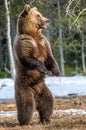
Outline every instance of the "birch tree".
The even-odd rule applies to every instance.
[[[82,56],[81,54],[82,59],[82,63],[83,73],[86,74],[85,59],[85,55],[84,48],[85,43],[83,31],[81,31],[80,34],[81,34],[81,38],[82,42],[81,48]]]
[[[86,68],[85,65],[86,67],[85,62],[85,53],[84,49],[85,41],[83,30],[83,24],[79,24],[81,23],[81,21],[79,19],[86,10],[86,8],[85,8],[80,11],[79,12],[77,16],[76,14],[77,10],[76,12],[77,8],[78,7],[79,7],[81,0],[69,0],[69,3],[66,9],[66,15],[70,17],[69,18],[70,20],[69,20],[71,24],[70,23],[70,27],[68,28],[72,29],[74,27],[80,32],[81,40],[82,44],[81,42],[81,50],[82,64],[83,73],[86,74]],[[71,7],[73,3],[75,5],[72,9]],[[71,20],[71,18],[74,18],[74,20],[72,23]],[[85,3],[85,1],[83,0],[84,5]],[[82,22],[83,23],[84,20],[82,20]]]
[[[62,38],[62,29],[60,23],[59,25],[59,36],[60,46],[59,44],[60,53],[61,67],[61,71],[63,77],[65,75],[64,64],[64,60],[63,51]],[[58,13],[59,21],[61,20],[61,13],[59,0],[57,0],[58,9]]]
[[[5,1],[5,5],[6,13],[7,27],[7,34],[8,48],[10,60],[10,67],[12,78],[14,78],[15,73],[15,69],[14,64],[13,55],[11,41],[10,28],[10,17],[8,5],[8,1],[6,0]],[[10,4],[10,3],[9,2],[9,4]]]

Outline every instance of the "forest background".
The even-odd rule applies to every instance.
[[[12,56],[10,55],[9,42],[9,35],[10,35],[11,42],[10,46],[13,46],[14,39],[16,35],[16,29],[17,19],[19,14],[23,8],[25,4],[25,3],[30,4],[31,8],[32,7],[36,6],[41,13],[49,19],[50,19],[50,23],[47,29],[42,32],[46,35],[46,36],[50,42],[54,56],[60,67],[61,72],[62,76],[72,76],[77,74],[86,75],[86,0],[7,0],[0,0],[0,77],[9,77],[13,75],[11,70],[12,68],[11,66],[12,62],[9,62],[12,60]],[[10,20],[10,24],[7,25],[7,14]],[[10,12],[7,12],[6,7],[6,1],[7,3],[8,11]],[[8,36],[8,32],[10,28],[10,33]]]

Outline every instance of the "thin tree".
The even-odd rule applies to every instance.
[[[86,12],[86,8],[82,9],[77,16],[75,12],[76,12],[76,8],[78,4],[79,5],[81,1],[82,0],[69,0],[69,4],[66,9],[66,14],[71,18],[72,17],[73,18],[74,16],[75,19],[73,23],[71,23],[70,28],[71,30],[73,26],[76,26],[77,29],[80,33],[82,43],[81,47],[81,51],[82,63],[83,73],[86,74],[86,70],[85,59],[85,53],[84,49],[85,43],[85,38],[83,30],[83,24],[81,25],[79,21],[80,16],[85,12]],[[70,7],[73,2],[75,2],[75,6],[72,8],[70,8]],[[85,4],[85,1],[83,0],[83,4]],[[70,11],[71,13],[73,15],[70,15]],[[83,20],[84,20],[84,19],[83,18]],[[82,28],[82,29],[81,30],[81,28]]]
[[[63,51],[62,38],[62,29],[60,23],[59,26],[59,39],[60,43],[59,48],[60,48],[60,52],[61,66],[61,71],[63,77],[65,75],[64,64],[64,58]],[[58,9],[58,13],[59,21],[61,20],[61,15],[60,2],[61,1],[57,0]]]
[[[7,35],[8,47],[10,60],[10,67],[12,78],[14,78],[15,73],[15,69],[14,64],[13,55],[11,41],[10,28],[10,18],[8,5],[8,1],[6,0],[5,1],[5,5],[6,13],[7,27]]]
[[[85,53],[84,49],[85,43],[83,31],[80,31],[82,43],[81,47],[81,51],[82,55],[81,54],[82,58],[82,63],[83,73],[86,74],[85,59]]]

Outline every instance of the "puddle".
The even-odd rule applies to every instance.
[[[56,115],[60,114],[64,114],[67,115],[65,114],[69,115],[71,114],[72,115],[86,115],[86,111],[82,109],[69,109],[65,110],[53,110],[53,114],[55,115],[56,113]],[[0,117],[8,117],[17,116],[17,112],[15,111],[0,111]],[[34,112],[33,116],[34,115],[38,115],[38,112]]]

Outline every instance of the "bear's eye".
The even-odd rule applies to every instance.
[[[40,18],[40,15],[37,15],[37,18]]]

